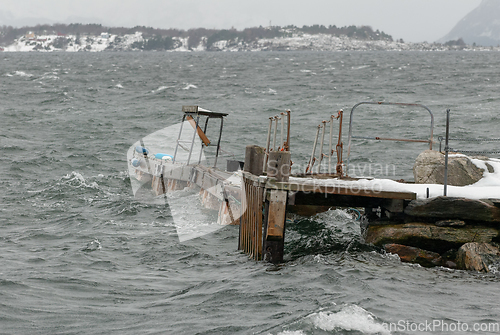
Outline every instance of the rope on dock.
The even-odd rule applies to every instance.
[[[500,154],[500,151],[482,151],[466,150],[462,150],[451,148],[449,148],[449,151],[454,152],[464,153],[479,154]]]
[[[456,141],[469,142],[500,142],[500,138],[483,139],[477,138],[449,138],[448,140]],[[474,154],[500,154],[500,151],[491,151],[469,150],[464,150],[456,149],[449,147],[447,151],[456,152]],[[438,139],[440,143],[440,152],[441,150],[441,142],[446,139],[445,138],[439,135]]]
[[[449,138],[449,140],[461,141],[474,142],[493,142],[500,141],[500,138],[488,139],[467,138],[466,138]],[[444,138],[443,137],[439,137],[439,141],[444,140]]]

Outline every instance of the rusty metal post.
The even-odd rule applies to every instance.
[[[343,149],[342,134],[343,114],[343,110],[339,110],[338,114],[337,119],[339,119],[339,133],[337,147],[336,145],[337,158],[336,173],[340,176],[344,175],[343,174]]]
[[[268,133],[265,151],[266,155],[263,163],[262,170],[265,171],[267,163],[269,151],[270,151],[270,146],[271,134],[273,118],[271,117],[270,116],[269,121]]]
[[[319,130],[320,132],[321,125],[318,125],[314,143],[311,157],[308,165],[305,172],[308,173],[309,171],[312,172],[313,167],[315,160],[315,152],[319,135]]]
[[[280,113],[281,117],[280,118],[281,122],[281,126],[280,141],[280,146],[279,144],[280,149],[283,149],[284,147],[284,117],[285,113],[283,112]]]
[[[319,161],[318,166],[318,173],[322,172],[321,171],[321,166],[324,155],[323,153],[324,137],[325,137],[326,125],[327,121],[323,120],[325,121],[322,121],[322,133],[320,145]]]
[[[333,135],[333,123],[334,117],[335,116],[331,115],[330,120],[330,135],[329,139],[328,164],[328,173],[331,174],[331,160],[333,153],[332,147]]]
[[[277,149],[276,148],[276,143],[277,131],[277,127],[279,118],[280,117],[276,116],[274,118],[274,128],[273,145],[273,150]]]
[[[446,127],[445,148],[445,161],[444,182],[444,196],[447,196],[447,188],[448,166],[449,146],[449,131],[450,113],[450,109],[447,109],[446,114]]]
[[[286,144],[284,147],[284,151],[290,151],[290,135],[291,117],[291,111],[289,110],[286,111],[287,115],[287,137]]]

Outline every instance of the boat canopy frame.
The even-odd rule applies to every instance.
[[[229,114],[225,113],[214,112],[197,106],[182,106],[183,117],[179,132],[178,138],[177,138],[173,161],[176,161],[179,146],[184,147],[180,144],[183,131],[183,126],[186,120],[192,125],[194,130],[192,140],[188,142],[190,143],[189,155],[186,164],[189,165],[190,163],[193,150],[197,134],[201,140],[202,149],[200,150],[200,154],[198,160],[198,164],[200,164],[204,147],[212,146],[213,145],[206,135],[209,119],[220,119],[220,128],[216,146],[216,153],[213,167],[216,167],[219,154],[223,127],[223,119]],[[204,119],[204,129],[202,130],[200,126],[203,117]]]

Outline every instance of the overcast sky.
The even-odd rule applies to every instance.
[[[396,39],[403,39],[411,42],[434,41],[446,35],[460,19],[480,4],[481,0],[299,0],[0,0],[0,25],[9,25],[20,26],[41,23],[100,23],[106,26],[122,26],[131,27],[139,25],[157,28],[174,28],[185,29],[201,27],[223,29],[232,27],[239,29],[248,27],[276,25],[284,26],[292,24],[298,26],[318,24],[342,26],[351,25],[368,25],[392,35]]]

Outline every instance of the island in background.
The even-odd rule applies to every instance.
[[[298,27],[292,25],[284,27],[276,26],[247,28],[240,31],[235,29],[221,30],[200,28],[187,30],[169,29],[157,29],[149,27],[139,26],[128,28],[121,27],[115,28],[106,27],[99,24],[56,24],[52,25],[39,25],[32,27],[15,28],[6,26],[0,27],[0,51],[22,52],[31,51],[64,51],[68,52],[87,51],[95,52],[102,51],[263,51],[286,51],[309,50],[315,51],[388,50],[402,51],[406,50],[429,51],[464,50],[500,50],[500,47],[484,47],[467,45],[461,38],[443,43],[405,43],[402,39],[394,40],[390,35],[367,26],[352,26],[342,27],[318,25]]]

